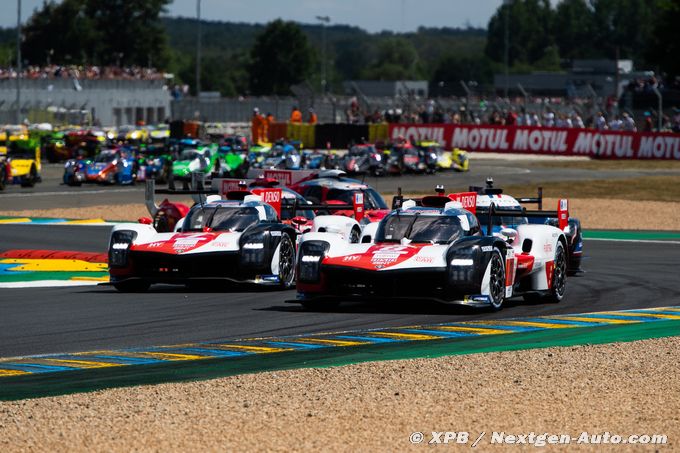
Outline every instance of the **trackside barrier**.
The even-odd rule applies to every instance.
[[[368,129],[368,139],[370,143],[375,143],[379,141],[386,141],[389,136],[389,123],[379,123],[377,124],[369,124]]]
[[[315,125],[306,123],[287,123],[287,138],[290,140],[297,140],[301,142],[303,146],[307,148],[312,147],[315,143]]]
[[[471,151],[539,154],[573,156],[585,156],[607,159],[639,159],[680,160],[680,133],[638,133],[618,131],[601,131],[589,129],[545,128],[515,126],[432,124],[389,124],[389,136],[392,140],[401,137],[415,141],[430,140],[442,143],[447,149],[459,148]]]
[[[279,139],[289,139],[287,130],[288,124],[284,122],[274,123],[270,124],[267,130],[268,142],[272,143]]]

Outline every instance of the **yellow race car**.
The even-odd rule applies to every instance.
[[[438,156],[437,161],[437,166],[440,171],[447,170],[452,170],[460,172],[464,172],[469,171],[469,157],[467,151],[455,148],[451,151],[445,151],[441,145],[438,142],[424,141],[418,144],[419,148],[425,151],[435,152]]]
[[[33,187],[36,183],[41,181],[40,170],[41,172],[40,147],[35,140],[26,139],[9,141],[6,147],[6,154],[0,156],[0,164],[3,168],[3,172],[0,176],[0,190],[4,189],[5,184],[21,184],[22,187]]]

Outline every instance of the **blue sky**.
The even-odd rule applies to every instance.
[[[418,26],[437,27],[463,27],[468,24],[479,27],[486,27],[490,17],[502,2],[502,0],[202,0],[202,17],[213,20],[265,23],[277,18],[309,23],[315,22],[315,16],[329,16],[333,23],[355,25],[372,32],[387,30],[398,32],[415,30]],[[169,15],[194,17],[196,13],[196,0],[175,0],[169,7]],[[16,0],[2,0],[4,13],[0,15],[0,26],[7,27],[16,25]],[[42,5],[43,0],[22,0],[22,17],[24,21],[29,17],[34,9]]]

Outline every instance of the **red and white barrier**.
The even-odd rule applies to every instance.
[[[389,137],[394,140],[400,137],[414,141],[429,140],[440,142],[447,149],[458,148],[470,151],[520,153],[574,156],[587,156],[608,159],[639,159],[680,160],[680,134],[672,133],[639,133],[616,131],[599,131],[591,129],[583,129],[545,128],[520,126],[430,124],[389,124]]]

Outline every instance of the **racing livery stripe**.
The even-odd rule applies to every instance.
[[[22,378],[32,375],[94,369],[120,368],[167,363],[213,359],[228,360],[241,357],[282,353],[293,351],[310,351],[328,348],[360,347],[370,345],[395,343],[399,344],[423,341],[459,341],[467,338],[549,330],[624,324],[630,324],[680,320],[680,306],[610,311],[563,315],[539,316],[494,320],[463,321],[433,325],[396,327],[337,333],[325,333],[279,337],[234,340],[227,343],[214,342],[196,343],[85,352],[53,354],[15,358],[0,358],[0,378]]]

